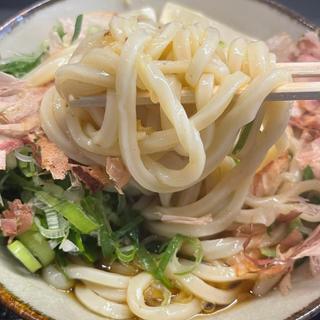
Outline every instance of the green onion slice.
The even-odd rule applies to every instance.
[[[43,266],[47,266],[48,265],[53,261],[55,257],[55,253],[54,252],[51,248],[48,242],[39,232],[31,230],[30,230],[17,237],[20,242],[30,250],[30,251],[34,257],[35,257],[40,261]]]
[[[64,29],[63,24],[61,22],[57,22],[59,23],[55,26],[54,25],[53,31],[56,32],[59,37],[62,42],[63,40],[63,39],[66,34],[66,33]]]
[[[245,125],[241,131],[239,139],[232,153],[232,154],[236,154],[240,151],[241,151],[245,144],[247,140],[253,125],[254,121],[253,121]]]
[[[2,62],[2,64],[0,61],[0,72],[4,72],[5,73],[10,74],[18,78],[22,77],[31,71],[39,65],[42,61],[47,52],[47,48],[38,53],[39,54],[24,55],[18,56],[10,60]]]
[[[74,31],[71,42],[72,43],[76,41],[78,39],[81,32],[82,25],[83,19],[83,14],[79,14],[81,15],[78,15],[76,19]]]
[[[82,207],[78,204],[70,202],[66,200],[61,200],[52,196],[45,192],[41,191],[35,193],[36,198],[40,201],[56,211],[60,214],[82,233],[85,234],[89,234],[95,230],[99,229],[100,225],[90,217],[86,214]]]
[[[32,254],[20,241],[16,240],[7,246],[8,249],[16,259],[18,259],[30,272],[34,273],[43,267],[41,265],[39,262]]]
[[[304,169],[303,174],[303,180],[311,180],[315,178],[315,176],[312,168],[309,165]]]
[[[67,237],[67,236],[69,232],[69,223],[65,220],[61,221],[61,227],[60,227],[53,229],[43,227],[39,218],[35,216],[34,221],[39,231],[43,237],[53,240],[54,239],[59,239]]]
[[[182,246],[184,242],[188,243],[193,247],[195,260],[193,264],[189,267],[187,269],[183,266],[181,266],[182,271],[175,274],[179,275],[183,275],[192,272],[197,265],[201,262],[203,255],[201,244],[199,240],[194,238],[187,237],[182,235],[177,235],[171,239],[166,248],[164,252],[162,253],[159,261],[156,260],[154,256],[149,253],[144,247],[140,248],[138,252],[138,260],[142,268],[153,275],[155,279],[159,280],[162,284],[168,288],[172,288],[173,286],[169,279],[165,276],[166,269],[168,265],[172,259],[176,259],[176,255]]]
[[[135,257],[138,250],[138,247],[135,245],[128,245],[130,246],[120,247],[117,246],[115,251],[117,256],[118,260],[124,263],[129,263],[133,261]]]
[[[265,248],[260,248],[260,250],[261,254],[265,256],[266,257],[271,258],[275,258],[277,256],[276,249],[277,248],[263,247]]]

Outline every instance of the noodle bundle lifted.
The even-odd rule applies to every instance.
[[[76,53],[68,64],[58,69],[55,79],[55,87],[48,91],[43,100],[40,112],[43,129],[51,141],[55,142],[70,158],[81,163],[106,166],[106,157],[120,157],[126,166],[134,182],[142,189],[159,194],[160,203],[155,207],[155,202],[143,212],[151,231],[166,236],[172,236],[178,233],[199,237],[214,235],[226,229],[235,219],[244,202],[253,176],[270,148],[281,138],[289,119],[289,103],[263,103],[267,95],[279,86],[292,80],[285,71],[275,69],[275,58],[264,42],[236,39],[225,49],[218,30],[210,26],[205,28],[198,24],[188,26],[175,22],[164,25],[141,21],[137,17],[129,18],[115,16],[110,23],[110,30],[95,36],[95,43],[88,41],[87,47]],[[92,108],[87,98],[87,105],[76,107],[67,105],[73,99],[92,97],[92,101],[100,95],[105,95],[107,104]],[[211,176],[226,161],[230,162],[230,170],[220,179],[215,179]],[[195,103],[182,104],[181,97],[186,90],[194,96]],[[150,97],[150,103],[145,105],[136,104],[141,94]],[[241,141],[242,137],[239,131],[244,132],[247,125],[252,127],[246,141]],[[176,207],[171,206],[174,195],[178,198]],[[204,222],[195,226],[189,218]]]
[[[320,209],[320,183],[317,176],[318,138],[307,126],[300,126],[303,106],[294,103],[295,118],[291,116],[292,103],[266,101],[267,96],[279,87],[293,81],[291,75],[283,68],[276,68],[276,58],[265,42],[241,38],[226,41],[211,20],[180,7],[180,15],[171,20],[168,12],[176,5],[168,4],[159,23],[150,8],[126,14],[103,13],[78,16],[74,24],[63,20],[53,29],[47,49],[34,62],[35,69],[28,74],[30,63],[7,62],[1,70],[16,76],[26,75],[20,80],[4,74],[0,77],[0,107],[5,124],[0,125],[2,167],[8,170],[1,172],[2,213],[0,220],[0,228],[10,252],[32,273],[41,269],[44,280],[58,289],[72,290],[83,306],[99,316],[115,319],[141,318],[147,320],[184,320],[199,314],[210,314],[255,295],[261,296],[277,285],[284,294],[289,292],[291,275],[297,260],[309,257],[312,274],[320,271]],[[14,111],[22,114],[16,122],[9,117]],[[28,112],[19,110],[25,105],[33,105]],[[189,17],[194,15],[195,19],[183,19],[184,12]],[[17,130],[17,122],[25,129]]]

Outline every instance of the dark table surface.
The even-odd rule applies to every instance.
[[[320,26],[320,0],[277,0],[278,2],[287,6],[300,13],[306,17],[311,21]],[[0,23],[6,19],[13,15],[18,11],[31,4],[36,1],[32,0],[0,0]],[[0,319],[5,320],[20,320],[15,316],[0,306]],[[320,320],[320,316],[313,319],[314,320]]]

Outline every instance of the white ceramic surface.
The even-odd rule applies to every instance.
[[[0,30],[0,54],[4,56],[17,52],[29,52],[35,50],[41,41],[45,39],[49,31],[58,18],[76,16],[76,14],[99,10],[120,11],[148,6],[152,6],[160,11],[165,2],[161,0],[133,0],[130,9],[123,0],[61,0],[59,1],[52,1],[40,10],[30,14],[16,27],[11,30],[12,23]],[[183,0],[176,2],[204,12],[217,21],[227,24],[232,28],[255,38],[265,39],[284,30],[297,37],[306,31],[306,26],[261,1],[249,0]],[[72,320],[76,319],[87,320],[103,319],[88,312],[71,297],[48,286],[38,277],[29,274],[14,261],[4,250],[0,248],[0,281],[10,292],[29,305],[51,318],[58,320]],[[234,319],[241,320],[256,319],[261,320],[303,319],[292,315],[306,308],[313,302],[320,298],[320,278],[311,278],[305,267],[301,272],[297,273],[294,278],[294,288],[288,296],[283,297],[276,290],[266,297],[243,304],[210,318],[218,320],[229,320]]]

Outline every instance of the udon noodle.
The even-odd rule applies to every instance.
[[[313,204],[297,203],[298,195],[311,190],[320,192],[320,184],[317,180],[286,182],[276,195],[262,198],[251,194],[250,189],[254,176],[272,149],[279,154],[288,149],[294,154],[294,137],[285,132],[290,116],[290,103],[265,101],[267,96],[278,87],[293,80],[287,72],[276,68],[276,59],[264,42],[238,38],[226,45],[217,29],[197,24],[185,25],[176,21],[163,25],[151,20],[131,15],[114,15],[108,28],[88,37],[78,46],[71,46],[29,75],[28,81],[36,85],[47,83],[57,65],[61,65],[55,75],[55,86],[49,89],[42,100],[40,114],[42,127],[50,141],[54,142],[69,158],[78,163],[106,167],[106,157],[120,157],[131,175],[130,187],[138,190],[139,199],[135,206],[145,218],[145,229],[157,237],[171,238],[177,234],[200,238],[204,260],[194,268],[192,258],[194,248],[188,243],[184,244],[178,255],[174,255],[164,273],[175,284],[177,291],[173,292],[158,282],[147,272],[124,272],[115,268],[112,273],[73,263],[65,267],[68,278],[77,280],[74,291],[76,296],[83,305],[96,314],[113,319],[127,319],[135,316],[147,320],[184,320],[203,312],[209,313],[217,306],[227,306],[238,300],[256,283],[253,289],[258,295],[264,292],[257,280],[257,272],[240,272],[226,260],[243,252],[244,247],[261,248],[276,245],[284,236],[286,229],[282,224],[274,228],[259,241],[253,237],[249,243],[241,236],[230,235],[233,226],[254,224],[270,227],[280,214],[289,214],[299,206],[302,212],[301,219],[308,222],[318,222],[320,218],[308,213]],[[145,296],[150,291],[159,298],[157,303],[150,302]],[[283,276],[283,272],[270,279],[271,287]],[[242,141],[243,132],[247,130],[247,140]],[[47,274],[47,281],[57,283]]]

